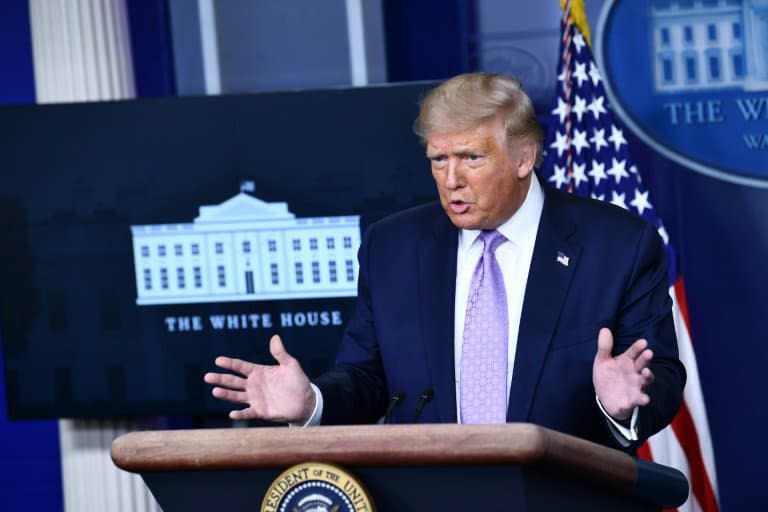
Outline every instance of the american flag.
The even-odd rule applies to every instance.
[[[588,29],[582,1],[561,1],[564,11],[561,29],[561,42],[556,99],[551,112],[544,147],[546,154],[542,172],[543,178],[555,187],[617,205],[642,217],[656,228],[665,246],[669,263],[670,291],[673,301],[673,312],[680,356],[687,370],[688,376],[682,407],[671,425],[648,440],[639,450],[639,456],[680,469],[689,480],[691,488],[688,500],[679,511],[718,511],[717,490],[714,459],[706,413],[691,338],[682,276],[677,272],[675,254],[668,235],[654,208],[637,168],[631,161],[624,130],[614,120],[609,108],[601,75],[595,63],[588,41]]]

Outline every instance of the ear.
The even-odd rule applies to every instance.
[[[529,177],[535,165],[537,148],[535,142],[526,141],[521,143],[520,143],[516,161],[518,172],[518,179],[525,179]]]

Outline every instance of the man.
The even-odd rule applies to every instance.
[[[620,208],[542,188],[533,170],[541,161],[541,133],[531,102],[514,78],[484,72],[457,76],[427,94],[413,128],[423,140],[441,201],[398,213],[371,226],[361,243],[357,306],[340,346],[335,368],[310,383],[297,361],[286,353],[277,335],[269,343],[278,366],[263,366],[221,357],[215,364],[236,374],[207,373],[215,397],[249,406],[229,413],[232,419],[262,418],[299,424],[374,422],[383,415],[391,395],[403,390],[407,399],[392,413],[392,422],[412,422],[420,393],[431,388],[435,399],[424,407],[421,422],[497,423],[507,421],[527,421],[612,446],[630,448],[670,423],[680,404],[686,373],[678,360],[663,251],[655,229]]]

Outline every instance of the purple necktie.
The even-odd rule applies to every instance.
[[[461,421],[467,424],[502,423],[506,422],[507,404],[508,328],[507,303],[503,277],[500,267],[494,255],[496,248],[507,239],[496,230],[482,232],[480,237],[484,244],[483,253],[475,268],[471,282],[468,299],[461,358],[460,395]]]

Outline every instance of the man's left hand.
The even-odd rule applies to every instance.
[[[623,353],[614,357],[612,353],[613,345],[613,336],[610,330],[606,328],[602,328],[599,333],[597,343],[597,351],[593,365],[593,383],[597,396],[606,412],[613,418],[621,423],[629,420],[636,406],[646,406],[650,401],[650,397],[643,391],[653,381],[654,375],[648,366],[653,357],[653,353],[648,347],[646,339],[640,339],[636,341]]]

